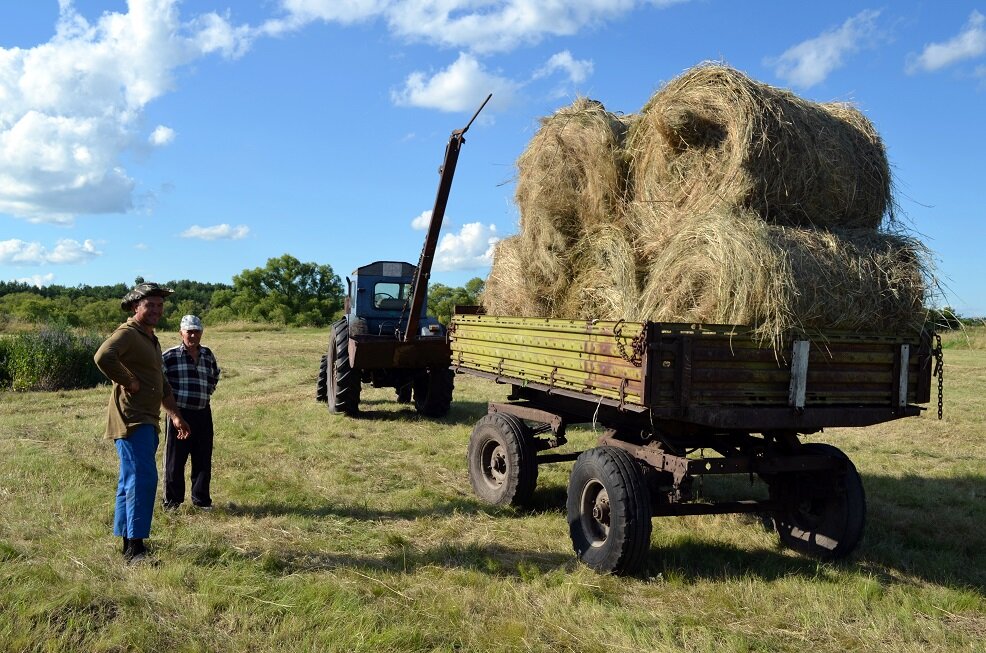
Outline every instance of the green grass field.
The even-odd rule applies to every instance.
[[[507,389],[480,380],[458,377],[454,408],[444,420],[428,421],[393,401],[393,391],[364,388],[361,419],[332,415],[314,400],[315,373],[328,336],[317,330],[261,331],[242,329],[205,332],[225,372],[213,403],[217,425],[213,489],[217,509],[205,514],[186,506],[174,513],[156,512],[150,541],[155,564],[125,565],[110,531],[118,463],[113,445],[102,438],[108,388],[54,393],[0,393],[0,651],[865,651],[985,651],[986,645],[986,356],[981,333],[946,339],[945,420],[929,415],[865,429],[832,429],[809,439],[832,443],[849,453],[863,477],[869,509],[866,536],[857,553],[841,564],[819,564],[786,551],[751,515],[656,519],[646,573],[631,579],[598,575],[577,562],[572,551],[563,508],[570,463],[542,467],[533,511],[488,508],[472,497],[464,454],[472,425]],[[590,447],[598,434],[576,429],[566,450]],[[177,343],[176,333],[164,333],[163,345]]]

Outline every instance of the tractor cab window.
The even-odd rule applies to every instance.
[[[387,282],[379,282],[374,285],[374,294],[373,304],[376,309],[397,311],[402,310],[410,294],[410,288],[411,284],[407,283]]]

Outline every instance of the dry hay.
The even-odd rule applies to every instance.
[[[547,307],[539,294],[532,292],[537,284],[530,283],[525,259],[522,249],[523,243],[520,236],[512,236],[496,243],[490,273],[486,280],[480,301],[487,313],[497,315],[511,315],[527,317],[546,317]]]
[[[518,173],[515,198],[521,213],[521,232],[529,250],[564,256],[583,233],[594,225],[610,223],[620,215],[626,190],[627,166],[623,151],[623,144],[630,120],[607,111],[600,102],[580,97],[571,105],[541,119],[541,126],[517,161]]]
[[[530,245],[520,234],[497,242],[490,274],[486,282],[481,302],[489,314],[541,317],[593,318],[638,320],[644,317],[640,310],[640,284],[636,252],[627,234],[620,228],[610,225],[595,228],[572,245],[568,256],[553,258],[553,264],[558,267],[557,276],[546,278],[541,273],[547,267],[543,260],[540,265],[532,265]]]
[[[804,331],[835,329],[900,332],[920,329],[925,319],[924,303],[926,250],[914,239],[872,230],[847,230],[833,231],[771,225],[747,216],[722,211],[689,218],[666,244],[664,251],[649,263],[642,297],[643,313],[653,321],[693,322],[752,325],[761,339],[779,344],[783,332],[792,329]]]
[[[890,170],[883,143],[870,121],[849,104],[815,104],[786,91],[755,81],[733,68],[709,62],[695,67],[667,84],[650,99],[630,131],[627,148],[631,155],[636,200],[663,203],[691,213],[700,213],[726,206],[748,209],[770,223],[803,226],[862,228],[878,228],[885,213],[892,213]]]
[[[572,273],[564,299],[555,311],[554,317],[564,317],[638,321],[645,317],[641,311],[641,291],[637,254],[627,233],[616,225],[598,227],[585,234],[576,245],[572,260]]]

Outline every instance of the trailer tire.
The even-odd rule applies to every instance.
[[[846,466],[845,473],[836,479],[837,485],[827,494],[798,498],[798,486],[805,483],[805,475],[787,479],[777,479],[770,485],[771,499],[783,501],[786,506],[774,515],[774,525],[782,544],[805,555],[821,560],[833,560],[846,557],[854,550],[862,539],[865,523],[866,509],[865,494],[861,479],[855,467],[846,454],[834,446],[822,443],[809,443],[801,446],[798,452],[813,455],[825,455],[844,459]]]
[[[454,373],[446,367],[431,367],[421,371],[415,375],[412,385],[413,391],[413,399],[416,411],[422,416],[434,418],[444,417],[448,412],[451,406],[454,388]]]
[[[327,401],[329,412],[357,415],[360,396],[361,386],[360,374],[350,366],[348,345],[349,339],[348,320],[342,319],[332,325],[332,336],[327,355]]]
[[[605,446],[584,451],[577,459],[570,475],[567,500],[567,514],[573,546],[578,557],[587,565],[597,571],[616,574],[630,574],[638,570],[646,560],[649,550],[652,527],[650,494],[638,462],[626,450]]]
[[[328,388],[327,365],[327,355],[322,355],[320,365],[316,388],[316,401],[323,403],[327,402]]]
[[[538,472],[536,453],[531,441],[529,428],[517,417],[502,413],[484,415],[476,424],[471,434],[467,454],[470,481],[476,495],[485,502],[494,505],[507,505],[522,506],[529,503],[536,486]]]

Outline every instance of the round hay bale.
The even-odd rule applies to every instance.
[[[636,251],[627,232],[615,225],[598,226],[586,234],[576,245],[574,254],[571,260],[571,271],[564,298],[556,310],[556,317],[614,320],[622,319],[634,321],[642,319],[639,269]]]
[[[541,295],[531,291],[532,285],[529,281],[528,268],[523,251],[523,242],[519,234],[499,241],[495,245],[492,265],[479,301],[489,314],[498,315],[511,315],[527,317],[548,317],[550,314],[547,306]]]
[[[751,325],[762,340],[778,344],[784,331],[824,329],[907,331],[920,329],[925,320],[926,250],[912,238],[869,230],[832,231],[771,225],[750,216],[721,211],[690,217],[647,267],[642,299],[644,316],[655,321],[694,322]]]
[[[587,228],[595,224],[610,222],[622,213],[622,203],[626,193],[627,165],[623,150],[623,144],[630,120],[608,112],[600,102],[579,97],[573,104],[541,119],[541,126],[517,161],[518,174],[515,198],[521,213],[521,232],[531,248],[563,255]]]
[[[705,212],[723,206],[747,209],[769,223],[798,226],[876,228],[892,206],[890,169],[883,144],[871,123],[859,111],[846,104],[821,105],[799,98],[790,92],[754,81],[734,68],[706,62],[687,71],[653,95],[630,131],[627,142],[637,201],[664,203],[689,212]]]

